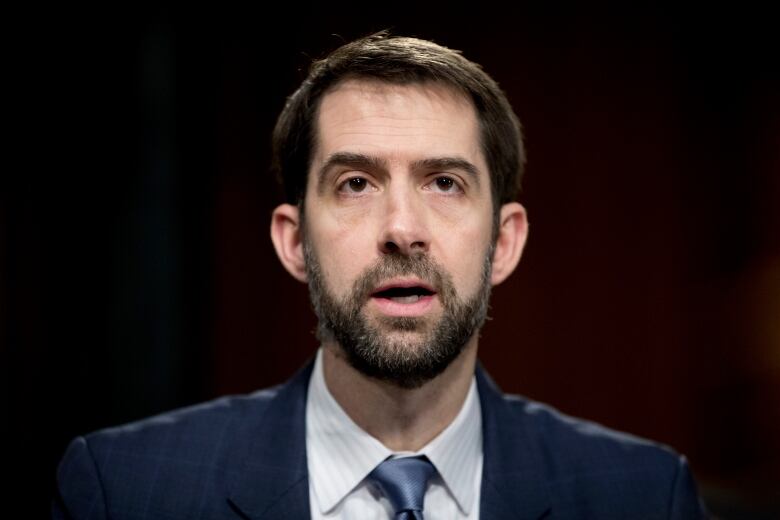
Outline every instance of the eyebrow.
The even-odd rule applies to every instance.
[[[337,152],[328,157],[318,173],[318,184],[322,187],[322,182],[329,170],[336,166],[341,166],[372,171],[388,171],[388,165],[386,160],[373,156],[351,152]],[[451,170],[455,169],[460,170],[469,175],[475,183],[479,186],[479,169],[472,163],[465,159],[458,157],[449,157],[445,156],[422,159],[413,162],[411,166],[413,170]]]
[[[472,163],[460,157],[438,157],[436,158],[429,158],[416,161],[412,164],[412,169],[441,170],[461,170],[470,176],[477,185],[479,185],[479,169]]]
[[[363,154],[350,152],[338,152],[329,156],[319,171],[318,176],[318,183],[320,187],[325,176],[334,166],[344,166],[357,169],[370,170],[374,171],[379,170],[387,170],[387,162],[380,158]]]

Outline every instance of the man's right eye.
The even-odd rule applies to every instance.
[[[340,185],[339,191],[349,193],[357,193],[365,191],[369,185],[367,180],[362,177],[354,177],[349,179]]]

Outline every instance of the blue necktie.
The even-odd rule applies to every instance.
[[[368,479],[376,484],[393,506],[396,520],[422,520],[424,497],[428,481],[434,474],[436,470],[429,460],[425,457],[408,457],[384,460],[369,474]]]

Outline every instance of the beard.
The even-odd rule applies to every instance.
[[[321,341],[334,341],[338,343],[351,366],[366,376],[385,381],[406,389],[418,388],[443,372],[462,352],[470,338],[480,329],[487,317],[491,288],[490,279],[494,246],[489,247],[484,260],[479,287],[474,295],[464,300],[458,297],[451,275],[426,254],[409,256],[398,253],[384,255],[360,274],[345,297],[339,298],[332,294],[327,287],[319,261],[308,240],[304,238],[303,246],[311,301],[318,320],[318,336]],[[400,276],[415,276],[433,288],[442,306],[442,315],[436,320],[426,317],[402,317],[380,316],[370,320],[363,310],[373,292],[383,281]]]

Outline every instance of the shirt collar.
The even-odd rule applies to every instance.
[[[324,378],[322,364],[322,348],[317,353],[308,392],[306,415],[306,444],[310,480],[318,508],[324,514],[331,512],[380,462],[396,454],[355,424],[338,403],[327,388]],[[482,461],[482,435],[481,412],[475,380],[473,379],[461,410],[451,424],[429,443],[414,455],[426,455],[436,468],[446,487],[464,513],[469,514],[475,502],[475,473],[480,469]]]
[[[473,378],[465,400],[458,414],[451,424],[419,452],[431,460],[463,513],[469,515],[475,500],[476,489],[475,484],[476,472],[481,471],[483,450],[481,410],[475,378]]]

